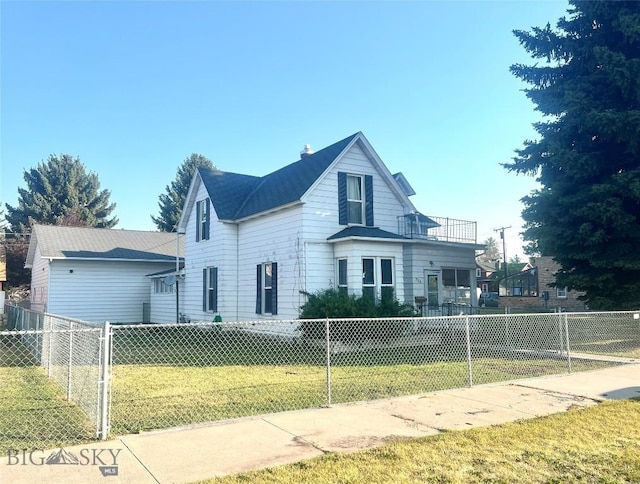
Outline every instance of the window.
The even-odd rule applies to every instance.
[[[277,263],[273,262],[267,262],[262,264],[257,264],[257,282],[256,305],[256,314],[268,314],[277,315]]]
[[[203,270],[203,312],[218,312],[218,267],[209,267],[204,269]]]
[[[171,285],[167,285],[164,281],[163,279],[157,278],[158,279],[154,279],[154,293],[157,294],[173,293],[174,291],[173,286]]]
[[[338,181],[339,225],[346,225],[350,224],[372,226],[374,225],[373,196],[373,175],[353,175],[342,172],[338,172]]]
[[[362,291],[363,295],[375,298],[380,294],[384,288],[393,288],[394,282],[394,276],[393,259],[389,258],[362,258]]]
[[[375,276],[374,269],[375,267],[373,258],[362,258],[362,275],[363,295],[373,298],[375,298]]]
[[[206,199],[196,202],[196,241],[207,240],[209,239],[210,213],[210,201],[207,197]]]
[[[557,288],[556,290],[557,294],[557,298],[567,298],[568,288],[566,287],[562,288]]]
[[[482,272],[480,268],[476,268],[476,278],[481,278],[482,276]]]
[[[392,259],[381,259],[381,282],[382,286],[393,286],[393,268]]]
[[[347,272],[347,259],[338,259],[338,291],[341,293],[346,294],[348,293]]]
[[[347,175],[347,195],[348,217],[348,224],[362,224],[363,218],[363,209],[362,176]]]
[[[458,269],[443,269],[442,272],[443,294],[443,303],[466,304],[471,305],[471,288],[470,281],[471,271],[466,269],[462,270]]]

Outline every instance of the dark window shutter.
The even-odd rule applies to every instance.
[[[203,312],[207,312],[207,294],[208,290],[207,285],[207,268],[203,269]]]
[[[218,312],[218,269],[219,268],[215,267],[211,269],[213,272],[213,294],[212,309],[214,312]]]
[[[348,225],[347,189],[347,174],[343,172],[338,172],[338,187],[339,209],[339,225]]]
[[[200,202],[196,202],[196,242],[199,242],[201,237],[200,238],[201,222],[201,206]]]
[[[210,231],[210,199],[208,198],[204,202],[206,207],[205,210],[205,225],[203,229],[203,235],[202,239],[209,240],[210,236],[209,237]]]
[[[257,280],[256,305],[256,313],[261,315],[262,311],[262,265],[258,263],[257,268],[257,274],[256,272]]]
[[[374,226],[373,196],[373,177],[370,175],[365,175],[365,210],[366,226]]]
[[[277,263],[273,262],[272,265],[272,290],[271,294],[272,298],[272,315],[276,315],[278,310],[277,309]]]

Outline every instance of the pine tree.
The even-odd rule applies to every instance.
[[[116,205],[109,202],[110,191],[101,189],[97,174],[87,171],[79,158],[73,159],[71,155],[64,154],[59,156],[50,155],[47,162],[38,163],[37,167],[24,172],[24,178],[28,189],[19,188],[18,207],[12,207],[6,203],[7,213],[6,219],[14,232],[21,232],[28,229],[34,223],[54,225],[78,225],[103,228],[110,228],[117,224],[118,218],[108,218]]]
[[[517,64],[510,67],[513,74],[531,86],[525,92],[545,119],[534,125],[540,139],[526,141],[511,163],[504,166],[512,171],[536,176],[542,187],[524,198],[525,239],[531,241],[530,251],[552,256],[562,266],[557,275],[557,286],[586,291],[585,299],[591,308],[610,309],[640,308],[640,1],[570,1],[569,15],[560,19],[555,30],[548,24],[543,28],[534,27],[531,31],[513,31],[532,58],[543,60],[543,64],[530,66]]]
[[[159,230],[167,232],[173,232],[180,218],[181,213],[192,179],[197,168],[202,168],[215,169],[213,163],[207,158],[199,154],[194,153],[187,157],[183,162],[178,169],[176,177],[165,189],[165,193],[160,195],[158,204],[160,211],[157,217],[152,215],[151,218]]]

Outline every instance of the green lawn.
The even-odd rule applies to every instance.
[[[244,333],[222,332],[195,329],[187,333],[171,328],[151,328],[143,330],[126,330],[116,332],[113,374],[112,413],[112,431],[115,435],[236,417],[321,406],[327,404],[327,383],[323,349],[299,343],[266,339]],[[362,351],[331,355],[331,403],[368,400],[469,386],[466,351],[435,346]],[[473,359],[473,383],[478,384],[568,372],[567,360],[492,351]],[[573,371],[589,370],[610,366],[607,362],[576,360],[571,363]]]
[[[8,447],[17,448],[40,449],[91,441],[95,436],[95,428],[78,405],[66,401],[66,392],[56,383],[47,377],[43,368],[38,367],[20,343],[12,339],[0,337],[0,449],[3,453]]]
[[[640,483],[640,399],[605,403],[550,416],[485,428],[443,433],[436,436],[398,442],[370,450],[351,454],[329,454],[319,458],[285,466],[207,481],[218,484],[245,483],[355,483],[507,483],[516,482],[539,483]]]
[[[112,435],[116,435],[243,416],[321,406],[327,404],[327,385],[324,348],[301,343],[266,338],[241,332],[212,330],[193,327],[116,328],[113,343]],[[451,341],[448,346],[428,345],[420,347],[359,351],[331,355],[331,403],[368,400],[468,386],[469,381],[466,351],[459,341]],[[10,347],[0,342],[0,445],[19,447],[50,447],[92,440],[94,432],[93,426],[77,406],[66,401],[64,390],[46,376],[18,343]],[[479,384],[568,372],[568,361],[547,355],[506,350],[497,332],[483,349],[475,349],[472,363],[474,384]],[[640,348],[633,339],[608,343],[602,334],[599,340],[583,338],[583,347],[601,345],[608,349],[636,351]],[[552,331],[542,338],[536,325],[530,325],[521,331],[532,341],[539,343],[554,340]],[[573,358],[572,371],[602,368],[612,364]]]

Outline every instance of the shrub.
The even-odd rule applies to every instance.
[[[380,318],[413,317],[417,315],[412,305],[400,303],[395,297],[393,288],[386,287],[382,289],[381,299],[376,302],[372,297],[364,296],[348,295],[335,289],[327,289],[312,293],[303,292],[308,298],[307,302],[301,307],[300,319],[311,319]],[[359,321],[344,321],[334,322],[330,328],[330,339],[346,342],[354,342],[366,340],[390,340],[398,337],[403,333],[405,325],[403,321],[376,320],[367,322]],[[304,338],[312,338],[325,339],[326,324],[321,321],[303,321],[299,326]]]

